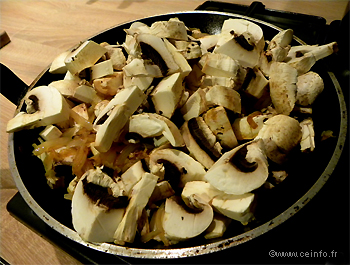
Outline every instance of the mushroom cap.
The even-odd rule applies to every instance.
[[[149,164],[150,170],[153,174],[158,175],[161,168],[162,161],[168,161],[177,168],[181,175],[179,181],[179,186],[184,186],[187,182],[197,180],[203,180],[204,175],[205,171],[204,167],[198,162],[190,156],[183,152],[176,149],[166,148],[164,149],[158,149],[152,152],[151,153],[149,159]]]
[[[70,111],[69,105],[57,89],[49,86],[40,86],[35,88],[28,92],[24,99],[27,104],[27,110],[29,105],[31,106],[37,104],[37,110],[35,106],[30,109],[30,113],[20,112],[13,118],[7,123],[6,131],[9,133],[21,130],[27,128],[34,128],[67,121],[69,119]]]
[[[268,176],[268,163],[262,147],[262,141],[252,141],[241,145],[223,154],[220,159],[216,161],[214,165],[209,169],[204,177],[208,182],[216,188],[228,194],[240,195],[249,192],[258,188],[265,182]]]
[[[203,201],[200,197],[194,194],[192,199],[202,208],[200,212],[191,212],[191,209],[187,208],[180,198],[175,196],[166,199],[165,206],[165,211],[163,219],[163,227],[166,237],[171,240],[179,241],[183,241],[197,236],[202,233],[208,228],[211,223],[213,219],[213,210],[211,206]]]
[[[266,121],[255,139],[262,139],[264,143],[266,155],[273,161],[277,163],[282,163],[286,160],[287,155],[294,147],[298,145],[302,137],[302,131],[299,122],[295,119],[286,115],[280,114],[270,118]]]

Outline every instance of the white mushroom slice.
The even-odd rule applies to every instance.
[[[192,118],[200,116],[203,113],[208,109],[206,99],[206,94],[203,89],[198,88],[191,96],[190,96],[186,102],[182,107],[180,110],[183,115],[183,119],[186,121],[191,119]]]
[[[130,35],[135,35],[137,33],[149,33],[149,26],[144,23],[137,21],[132,23],[129,29],[124,29],[125,32]]]
[[[314,151],[315,147],[315,138],[314,140],[315,135],[313,121],[311,118],[306,118],[308,119],[303,120],[300,124],[302,131],[302,136],[300,142],[300,148],[302,152],[313,151]]]
[[[126,195],[130,197],[130,195],[131,191],[134,186],[142,177],[145,172],[143,168],[141,160],[140,160],[134,164],[127,169],[121,176],[121,180],[122,180],[124,184],[125,190]]]
[[[163,75],[167,75],[175,73],[179,71],[180,69],[178,65],[175,61],[172,55],[167,48],[162,38],[149,34],[140,34],[136,36],[137,41],[140,45],[142,50],[142,53],[155,62],[160,60],[151,57],[156,56],[157,58],[160,56],[164,62],[165,65],[167,69],[166,70],[164,66],[160,65],[158,66],[161,68]],[[153,54],[155,50],[156,54]]]
[[[265,75],[269,75],[269,69],[272,62],[281,62],[285,60],[291,47],[291,45],[290,44],[293,38],[293,30],[289,29],[287,29],[279,32],[269,43],[266,51],[261,54],[259,65],[260,68]]]
[[[191,200],[197,209],[198,208],[197,212],[191,212],[190,208],[184,205],[180,198],[174,196],[166,199],[165,206],[165,211],[163,219],[163,228],[165,233],[165,237],[172,241],[178,242],[179,241],[183,241],[197,236],[204,232],[208,228],[211,223],[213,219],[213,210],[211,206],[203,201],[201,199],[199,196],[193,195]]]
[[[123,70],[126,76],[130,76],[132,77],[136,76],[151,77],[162,77],[162,74],[159,67],[155,65],[151,65],[146,63],[147,62],[142,59],[136,58],[133,58],[123,69]]]
[[[59,91],[63,96],[68,98],[73,96],[75,90],[79,85],[79,83],[73,80],[67,80],[63,79],[65,80],[59,80],[51,82],[48,86],[51,87],[53,87]]]
[[[39,134],[45,141],[52,140],[59,138],[62,134],[62,132],[56,126],[52,125],[47,125],[44,130],[39,133]]]
[[[232,125],[233,130],[238,140],[251,140],[255,138],[258,134],[261,128],[263,127],[264,121],[268,119],[272,115],[268,114],[263,114],[260,112],[253,112],[247,116],[240,118],[235,119],[234,123]]]
[[[308,73],[298,76],[297,85],[296,103],[303,106],[307,106],[313,104],[313,103],[319,94],[323,91],[324,87],[323,79],[316,73],[311,71],[308,72]]]
[[[162,79],[152,92],[150,96],[154,105],[156,112],[157,113],[166,117],[171,118],[175,110],[178,106],[184,92],[184,88],[182,85],[182,79],[180,73],[175,73]]]
[[[199,58],[202,56],[202,52],[201,47],[197,42],[191,41],[175,41],[175,46],[180,52],[187,60]]]
[[[198,144],[196,140],[192,135],[189,128],[188,123],[190,121],[185,121],[183,125],[181,126],[180,130],[182,133],[183,137],[186,147],[188,150],[190,155],[196,159],[199,162],[206,168],[209,169],[214,163],[214,161],[208,153],[202,149],[200,145]]]
[[[296,86],[297,80],[297,70],[291,66],[285,63],[279,62],[275,62],[271,65],[270,72],[270,77],[269,81],[270,89],[270,94],[272,102],[277,112],[281,114],[289,115],[293,109],[295,104],[296,98],[297,84]]]
[[[90,103],[96,103],[102,100],[97,96],[96,92],[93,87],[89,86],[91,85],[86,85],[82,84],[75,89],[73,94],[72,97],[75,100],[79,102]]]
[[[161,178],[164,176],[166,178],[167,171],[164,173],[164,163],[167,162],[174,166],[177,170],[179,174],[179,179],[173,180],[178,183],[178,187],[183,187],[187,182],[197,180],[202,180],[205,173],[204,167],[198,162],[190,156],[183,152],[179,150],[175,149],[166,148],[164,149],[158,149],[151,152],[149,159],[149,166],[151,173],[155,174]],[[173,189],[178,188],[174,186]]]
[[[205,75],[202,79],[201,88],[211,87],[217,85],[223,86],[237,90],[240,87],[236,85],[233,78],[223,77],[219,77],[215,76]]]
[[[149,30],[149,33],[159,37],[166,38],[168,38],[178,40],[187,40],[188,38],[187,33],[187,29],[184,23],[176,18],[172,18],[168,20],[170,21],[157,21],[152,24]]]
[[[208,52],[213,49],[216,45],[218,41],[220,36],[217,34],[215,35],[210,35],[204,36],[200,38],[199,38],[201,50],[202,50],[202,54],[204,54]]]
[[[65,63],[68,70],[74,75],[80,72],[84,69],[88,68],[94,65],[107,51],[105,48],[93,41],[90,40],[83,43],[69,54],[68,55],[65,60]]]
[[[209,89],[206,93],[206,98],[208,106],[214,106],[219,105],[224,107],[227,109],[237,113],[241,113],[241,98],[240,94],[236,91],[230,88],[223,86],[222,86],[217,85],[210,88]]]
[[[41,86],[34,88],[28,92],[24,98],[24,100],[27,106],[27,113],[22,111],[20,112],[7,123],[6,131],[9,133],[17,131],[24,129],[27,129],[50,125],[68,121],[69,120],[70,110],[69,106],[66,101],[57,89],[47,86]]]
[[[240,19],[226,19],[223,24],[219,39],[214,50],[214,53],[218,53],[225,54],[234,59],[239,61],[240,64],[244,67],[248,67],[252,68],[257,66],[260,56],[260,54],[264,47],[264,39],[262,29],[256,24],[252,22],[246,20]]]
[[[248,84],[246,88],[245,89],[245,93],[246,93],[258,99],[261,98],[267,89],[269,82],[258,68],[255,68],[247,72],[246,78],[250,79]]]
[[[70,51],[65,51],[56,57],[52,62],[50,67],[49,72],[53,74],[64,74],[67,72],[67,68],[64,61],[68,54],[70,54]]]
[[[118,47],[109,46],[105,46],[105,47],[107,50],[107,58],[111,60],[113,67],[114,70],[120,71],[126,64],[126,59],[123,52],[122,48]]]
[[[121,45],[123,45],[123,47],[129,55],[135,58],[140,57],[141,55],[141,49],[139,44],[136,39],[136,37],[130,35],[126,35],[125,42]]]
[[[181,134],[179,130],[175,124],[170,120],[164,116],[153,113],[142,113],[131,116],[129,124],[129,132],[139,133],[143,138],[149,137],[153,137],[163,135],[167,138],[171,145],[175,147],[179,147],[184,146],[184,142]]]
[[[168,181],[160,181],[162,182],[158,182],[149,200],[149,203],[147,204],[151,205],[156,202],[163,200],[172,196],[176,193],[175,192]]]
[[[203,202],[210,203],[213,198],[219,195],[225,194],[221,191],[217,189],[209,183],[205,181],[201,180],[203,181],[193,181],[187,182],[182,191],[181,195],[182,199],[186,205],[189,205],[189,197],[194,194],[195,194],[202,198]]]
[[[71,112],[73,111],[79,115],[84,119],[88,121],[89,119],[89,115],[87,105],[84,103],[77,105],[70,110],[72,110]]]
[[[122,89],[123,85],[123,80],[124,76],[123,72],[114,72],[113,74],[102,78],[98,78],[93,80],[93,86],[97,92],[98,92],[104,95],[110,96],[114,96],[118,91]]]
[[[90,67],[91,75],[91,80],[92,80],[110,75],[112,75],[114,70],[113,71],[113,67],[112,60],[109,59],[96,64]]]
[[[298,145],[301,139],[302,135],[301,126],[297,120],[287,115],[280,114],[270,118],[266,121],[255,139],[262,139],[264,143],[265,148],[265,152],[269,159],[276,163],[281,164],[286,161],[288,155],[291,151],[294,148]]]
[[[202,82],[202,78],[204,74],[201,69],[201,68],[197,62],[196,64],[192,65],[192,70],[189,74],[185,79],[185,83],[187,88],[195,92],[201,84]]]
[[[245,71],[242,67],[237,60],[233,59],[225,54],[207,53],[201,59],[203,64],[202,67],[202,72],[208,75],[220,77],[224,77],[231,78],[236,82],[242,82],[245,75]]]
[[[235,195],[227,194],[219,195],[213,198],[211,204],[214,210],[230,218],[238,221],[245,225],[254,218],[254,214],[253,214],[255,206],[255,200],[254,202],[255,195],[252,193],[247,193],[240,195]]]
[[[133,243],[136,234],[138,221],[141,216],[143,210],[147,204],[152,193],[157,183],[158,177],[150,173],[146,172],[141,179],[133,188],[131,194],[129,203],[127,207],[124,215],[114,234],[114,243],[119,245],[123,245],[126,243]]]
[[[71,80],[76,82],[77,83],[78,83],[82,81],[80,77],[77,75],[70,74],[72,73],[69,71],[67,71],[63,79],[64,80]]]
[[[210,239],[222,237],[230,224],[232,220],[232,219],[220,214],[214,213],[213,221],[212,222],[209,227],[208,227],[204,233],[204,238],[206,239]]]
[[[261,141],[253,141],[241,145],[223,154],[207,172],[205,176],[204,176],[207,181],[216,188],[228,194],[240,195],[256,189],[263,185],[267,178],[269,173],[268,170],[268,163],[261,145]]]
[[[184,56],[176,49],[174,45],[170,43],[167,39],[164,39],[164,43],[166,47],[174,58],[174,60],[179,67],[183,78],[187,76],[188,76],[192,69],[191,67]]]
[[[137,87],[135,86],[133,87],[125,88],[115,95],[115,96],[101,112],[95,120],[94,125],[98,125],[95,143],[95,147],[98,151],[103,152],[108,151],[112,144],[114,140],[118,139],[121,133],[122,128],[126,125],[127,122],[130,117],[136,110],[144,100],[146,98],[145,94]]]
[[[154,79],[153,77],[147,76],[142,76],[128,77],[124,75],[123,81],[124,87],[136,86],[140,88],[143,92],[147,92],[145,91],[150,87]]]
[[[119,197],[113,194],[109,194],[108,190],[115,190],[116,183],[108,176],[106,175],[98,169],[96,170],[89,170],[82,176],[76,185],[72,199],[72,220],[74,228],[83,240],[91,242],[113,242],[113,237],[116,230],[123,217],[127,201],[127,197]]]
[[[221,106],[219,106],[208,110],[203,116],[205,122],[209,127],[216,137],[220,143],[224,148],[232,149],[238,145],[237,139],[231,125],[226,112],[225,108]]]

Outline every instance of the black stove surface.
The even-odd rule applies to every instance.
[[[349,145],[347,140],[342,156],[332,176],[316,196],[294,216],[267,233],[243,244],[214,253],[189,258],[160,260],[128,258],[104,253],[88,248],[65,237],[52,229],[41,220],[28,206],[19,193],[14,196],[7,205],[7,209],[13,216],[46,239],[61,248],[84,264],[190,264],[194,263],[205,264],[305,264],[349,264],[349,208]],[[333,22],[328,26],[324,18],[274,10],[265,9],[264,5],[260,2],[253,2],[250,6],[246,6],[212,1],[207,1],[198,7],[197,10],[212,10],[230,12],[250,16],[276,25],[282,28],[293,28],[295,35],[302,39],[309,44],[321,44],[335,40],[341,43],[345,47],[349,48],[349,25],[340,21]],[[348,105],[349,75],[349,52],[346,48],[342,53],[330,61],[341,85]],[[337,39],[339,31],[344,32],[342,40]]]

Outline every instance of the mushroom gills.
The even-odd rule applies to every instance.
[[[258,188],[265,182],[268,176],[268,163],[263,148],[262,141],[256,140],[241,145],[223,154],[220,159],[216,161],[214,165],[209,169],[204,177],[208,182],[216,188],[228,194],[240,195],[249,192]]]

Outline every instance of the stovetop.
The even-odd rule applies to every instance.
[[[100,252],[86,247],[69,239],[52,229],[38,217],[28,206],[18,192],[7,205],[7,209],[13,216],[33,230],[77,259],[85,264],[162,264],[166,263],[175,264],[182,263],[219,264],[223,263],[250,264],[320,263],[343,264],[349,263],[349,155],[347,147],[344,152],[333,174],[335,177],[330,178],[318,194],[295,216],[265,234],[243,244],[218,252],[190,258],[162,260],[128,258]],[[206,1],[195,10],[209,10],[229,12],[253,17],[271,23],[284,29],[293,28],[295,35],[309,44],[323,44],[334,40],[345,43],[347,48],[349,41],[348,14],[347,23],[336,21],[327,26],[325,18],[269,9],[260,2],[253,2],[250,6],[238,5],[229,3]],[[331,63],[333,72],[337,73],[337,77],[342,87],[348,104],[349,72],[349,51],[345,49],[338,57],[332,59]],[[282,252],[299,253],[298,257],[277,257],[273,254]],[[343,38],[339,39],[340,34]]]

